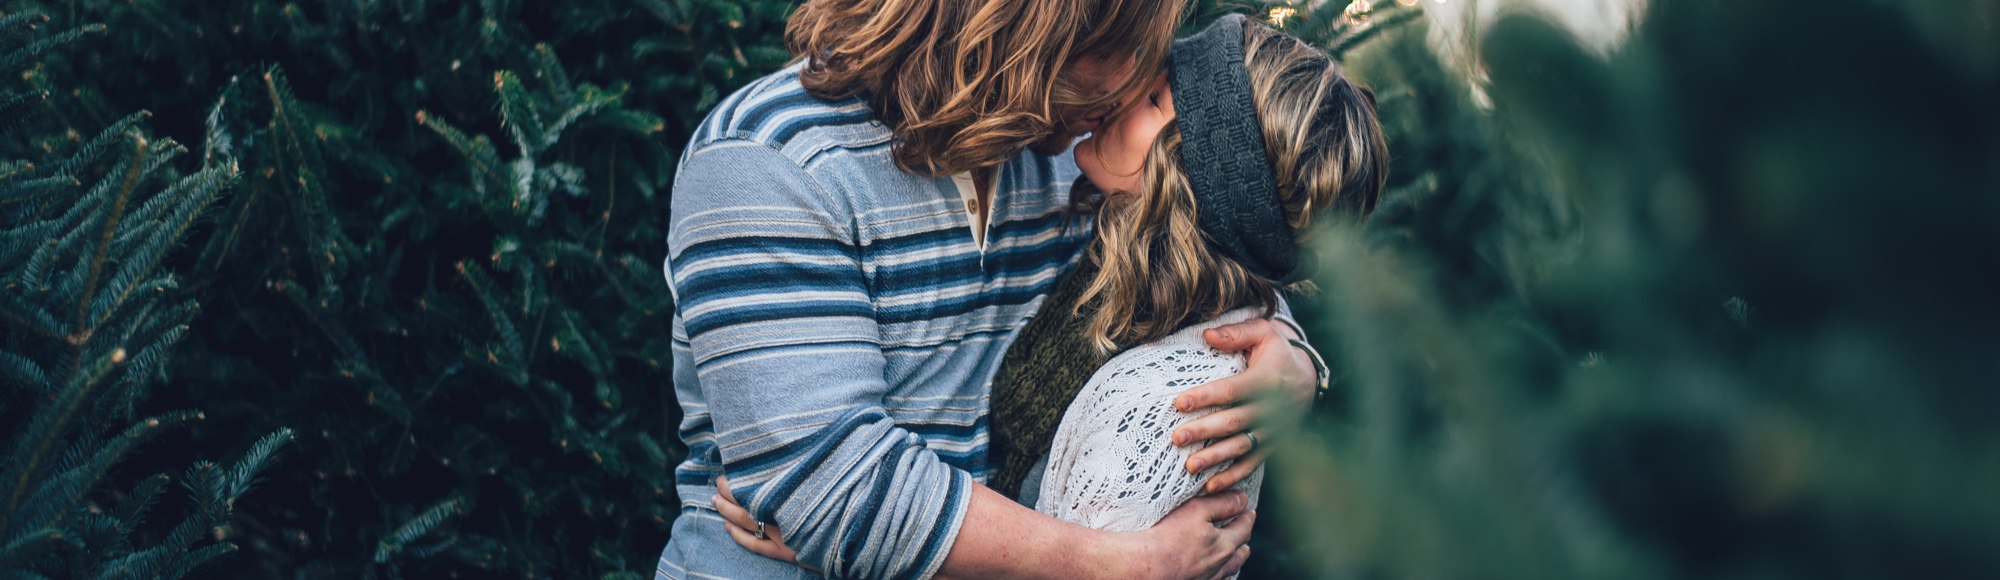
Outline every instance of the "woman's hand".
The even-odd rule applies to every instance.
[[[1211,477],[1203,489],[1205,494],[1222,490],[1247,478],[1269,455],[1261,444],[1269,442],[1249,433],[1252,426],[1279,426],[1298,419],[1313,397],[1318,377],[1311,357],[1287,341],[1296,337],[1289,327],[1271,320],[1259,318],[1206,330],[1204,338],[1212,348],[1230,352],[1246,352],[1249,366],[1244,372],[1189,389],[1175,398],[1175,409],[1185,412],[1212,407],[1224,407],[1219,411],[1191,421],[1172,432],[1172,444],[1180,446],[1211,439],[1213,443],[1191,456],[1185,467],[1191,474],[1233,459],[1231,467]]]
[[[725,476],[718,476],[716,483],[719,493],[711,498],[716,510],[725,518],[725,527],[731,538],[744,548],[762,556],[789,563],[814,573],[820,573],[819,569],[799,562],[795,551],[784,544],[781,533],[774,524],[766,524],[762,527],[765,537],[760,539],[755,531],[760,528],[755,518],[734,499]]]

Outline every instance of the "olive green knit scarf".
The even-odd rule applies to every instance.
[[[1012,498],[1019,497],[1020,487],[1030,468],[1047,455],[1065,411],[1089,379],[1115,352],[1100,356],[1083,335],[1094,307],[1075,308],[1097,269],[1087,261],[1064,276],[1006,352],[992,385],[990,446],[992,473],[988,486]]]

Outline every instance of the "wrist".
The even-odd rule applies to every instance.
[[[1152,550],[1152,546],[1144,532],[1128,532],[1120,533],[1091,530],[1102,536],[1088,545],[1096,546],[1095,553],[1090,554],[1089,561],[1098,565],[1088,577],[1105,578],[1151,578],[1157,576],[1158,559]]]
[[[1316,349],[1304,340],[1304,331],[1296,322],[1282,317],[1276,317],[1272,319],[1279,322],[1280,334],[1290,346],[1300,351],[1309,359],[1314,373],[1311,399],[1315,404],[1322,399],[1330,387],[1331,373],[1330,368]]]

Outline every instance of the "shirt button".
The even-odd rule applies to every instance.
[[[968,213],[977,214],[976,206],[976,202],[973,200],[967,199],[969,200],[965,200],[966,209]]]

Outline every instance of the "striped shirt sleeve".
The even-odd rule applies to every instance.
[[[851,199],[822,187],[793,160],[766,145],[739,139],[704,144],[684,158],[673,192],[667,268],[694,357],[700,389],[709,406],[725,470],[736,498],[761,521],[775,523],[803,563],[819,567],[832,577],[921,578],[935,574],[956,535],[969,503],[971,476],[946,464],[918,436],[900,427],[885,413],[885,361]]]

